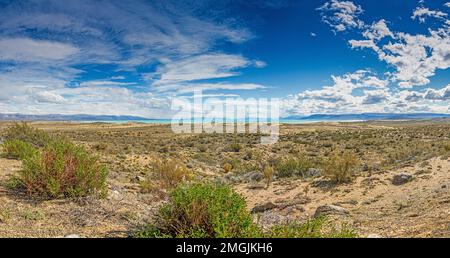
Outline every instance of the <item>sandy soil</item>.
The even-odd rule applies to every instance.
[[[238,192],[244,195],[250,208],[260,204],[271,202],[281,207],[270,212],[292,219],[305,219],[313,215],[318,206],[333,204],[343,207],[349,211],[346,222],[350,221],[361,236],[366,236],[374,234],[386,237],[450,237],[450,159],[432,158],[427,167],[423,168],[419,165],[404,168],[379,174],[375,174],[364,177],[359,177],[351,183],[334,187],[330,190],[325,187],[312,187],[310,182],[306,182],[302,180],[291,181],[287,180],[274,183],[267,189],[249,189],[249,184],[242,184],[236,187]],[[413,175],[413,181],[397,186],[392,184],[391,180],[394,175],[403,172]],[[296,199],[304,199],[305,195],[311,201],[304,204],[293,205]]]

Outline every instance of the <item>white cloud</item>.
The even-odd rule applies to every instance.
[[[353,40],[349,40],[349,44],[351,45],[351,48],[370,48],[377,52],[379,51],[379,48],[373,40],[355,40],[351,39]]]
[[[388,27],[384,19],[372,24],[372,25],[360,34],[365,38],[348,40],[351,48],[366,48],[371,49],[377,54],[379,59],[385,62],[395,69],[392,79],[402,88],[409,88],[415,86],[422,86],[430,83],[430,77],[435,75],[436,70],[440,69],[444,70],[450,67],[450,46],[449,27],[445,25],[442,27],[434,30],[430,29],[428,35],[420,34],[413,35],[403,32],[392,32]],[[421,8],[416,9],[415,17],[421,17],[431,13]],[[440,17],[444,16],[441,12],[430,12]],[[389,42],[380,40],[386,37],[390,37]]]
[[[79,50],[75,47],[70,44],[44,40],[36,40],[28,38],[0,38],[0,60],[23,62],[34,62],[52,60],[60,60],[68,57],[77,53]]]
[[[229,83],[225,83],[179,83],[169,84],[157,87],[157,91],[162,92],[172,92],[180,94],[188,93],[192,93],[196,90],[202,90],[203,92],[221,90],[250,90],[265,89],[266,87],[262,85],[258,84],[250,83],[237,83],[233,84]]]
[[[108,87],[115,86],[119,86],[117,87],[135,85],[136,83],[125,82],[121,82],[105,80],[93,80],[89,81],[84,81],[78,85],[81,87],[91,87],[100,86],[98,87],[105,86],[110,86]]]
[[[194,56],[180,60],[174,61],[168,61],[164,63],[158,68],[156,73],[160,78],[155,81],[154,85],[157,86],[182,82],[189,81],[220,78],[224,78],[239,75],[235,70],[239,68],[243,68],[251,65],[251,62],[239,55],[219,54],[205,54],[203,55]]]
[[[356,5],[351,1],[344,1],[332,0],[327,2],[317,9],[321,12],[322,17],[323,21],[330,25],[334,30],[339,32],[344,31],[351,28],[363,28],[364,24],[358,17],[363,11],[362,6]]]
[[[234,44],[240,44],[252,38],[252,33],[244,27],[235,19],[224,19],[215,16],[199,15],[198,3],[183,3],[179,1],[159,3],[140,0],[133,1],[132,5],[118,0],[95,2],[87,0],[49,0],[44,2],[25,0],[18,4],[14,2],[2,4],[0,8],[0,60],[13,65],[0,64],[0,112],[49,113],[79,113],[130,114],[150,116],[165,115],[170,111],[167,105],[167,99],[171,93],[162,92],[162,88],[177,84],[185,85],[192,80],[215,79],[238,75],[240,68],[251,66],[263,68],[266,64],[260,60],[248,60],[240,55],[218,54],[214,52],[217,43],[228,42]],[[106,63],[109,67],[101,80],[83,81],[84,66],[89,70]],[[236,89],[263,88],[261,85],[244,84],[231,86],[223,83],[219,85],[203,85],[209,89],[231,88]],[[139,72],[138,68],[151,66],[159,63],[158,70],[145,73]],[[125,80],[124,73],[132,74],[129,79],[140,84],[115,80]],[[101,76],[105,69],[94,70]],[[115,71],[121,76],[114,76]],[[152,87],[153,82],[159,85]],[[149,91],[156,92],[153,96]]]
[[[433,100],[450,100],[450,84],[446,86],[446,87],[439,90],[431,89],[427,89],[424,95],[423,94],[423,98]]]
[[[387,87],[387,82],[364,70],[360,70],[353,73],[349,73],[342,76],[332,76],[333,80],[333,85],[329,86],[325,86],[321,89],[315,90],[306,90],[295,95],[289,96],[283,100],[282,111],[283,116],[294,115],[304,115],[322,113],[337,113],[341,114],[348,113],[381,112],[424,112],[449,113],[450,101],[450,84],[441,89],[424,89],[420,91],[404,90],[399,91],[395,89]],[[379,81],[384,83],[374,83]]]
[[[372,24],[367,30],[363,32],[363,36],[368,39],[373,40],[380,40],[388,36],[394,39],[394,35],[390,30],[386,24],[386,21],[383,19],[377,22]]]
[[[66,99],[60,95],[52,92],[46,91],[40,91],[35,94],[35,99],[39,102],[58,103],[62,103],[66,102]]]
[[[341,76],[332,76],[333,85],[325,86],[321,89],[315,90],[306,90],[296,95],[284,99],[283,110],[284,114],[298,114],[329,113],[355,113],[364,112],[368,109],[379,108],[384,105],[380,105],[375,107],[370,105],[378,104],[389,99],[386,86],[388,81],[376,77],[372,72],[365,70],[359,70],[353,73],[348,73]],[[357,95],[354,91],[360,89],[364,95]]]
[[[426,17],[433,17],[439,19],[443,19],[448,16],[447,15],[447,14],[441,11],[437,10],[431,10],[425,7],[417,7],[414,11],[412,16],[410,17],[413,19],[414,19],[418,18],[421,23],[424,23],[426,19]]]

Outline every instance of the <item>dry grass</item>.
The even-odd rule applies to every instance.
[[[324,176],[337,183],[345,183],[351,181],[355,173],[355,169],[359,162],[357,156],[354,154],[348,151],[341,153],[336,153],[326,160],[323,167]]]
[[[155,178],[164,189],[170,189],[174,188],[181,183],[188,181],[192,179],[192,173],[184,164],[180,162],[170,158],[166,158],[160,159],[155,160],[152,164],[152,172]]]

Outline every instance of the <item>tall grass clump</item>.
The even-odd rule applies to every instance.
[[[30,194],[43,196],[52,198],[69,197],[81,197],[93,194],[98,194],[102,195],[106,194],[106,184],[107,170],[106,166],[100,163],[97,157],[87,152],[84,147],[76,145],[68,141],[52,141],[43,148],[43,149],[24,159],[22,168],[19,172],[14,181],[17,182],[17,187],[23,188]]]
[[[179,186],[170,193],[170,201],[160,209],[154,225],[150,225],[144,230],[137,234],[138,237],[168,237],[201,238],[225,238],[248,237],[256,228],[251,216],[247,210],[245,200],[228,186],[211,184],[185,184]]]
[[[34,155],[38,150],[32,145],[30,143],[24,142],[20,140],[6,140],[2,145],[2,151],[1,156],[6,158],[13,159],[25,159]]]
[[[345,183],[351,181],[354,175],[356,166],[358,165],[359,161],[357,157],[354,153],[348,152],[344,152],[342,153],[335,153],[329,158],[325,161],[323,166],[324,176],[334,182],[339,183]]]
[[[311,161],[307,159],[303,158],[290,158],[279,161],[275,166],[276,175],[281,178],[290,177],[296,176],[305,177],[308,170],[313,167],[313,165]]]
[[[192,176],[192,172],[181,162],[177,161],[178,160],[167,158],[162,159],[157,159],[152,163],[153,175],[157,181],[158,180],[161,186],[166,189],[171,189],[175,187],[179,184],[186,181],[190,180]]]

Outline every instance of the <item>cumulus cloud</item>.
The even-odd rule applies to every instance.
[[[379,78],[368,71],[361,70],[353,73],[349,73],[341,76],[332,76],[333,84],[317,90],[307,90],[283,99],[282,112],[283,116],[294,115],[304,115],[320,113],[338,113],[342,114],[347,113],[380,112],[425,112],[448,113],[450,105],[450,85],[440,89],[424,89],[420,91],[405,90],[407,89],[398,90],[387,86],[387,80]],[[384,82],[381,84],[373,83],[377,81]]]
[[[283,100],[283,113],[305,114],[320,113],[357,113],[375,109],[381,112],[384,105],[380,105],[380,103],[388,101],[390,97],[387,87],[387,80],[377,77],[373,72],[366,70],[359,70],[352,73],[348,73],[341,76],[331,76],[333,84],[317,90],[306,90],[300,93],[288,97]],[[362,94],[356,94],[356,90],[360,90]]]
[[[365,25],[360,19],[359,21],[358,15],[362,14],[363,10],[361,6],[355,4],[351,1],[346,1],[332,0],[328,2],[317,8],[321,13],[323,21],[330,25],[335,31],[341,32],[347,30],[351,28],[361,28]]]
[[[390,36],[388,37],[394,38],[394,35],[390,30],[387,25],[385,20],[383,19],[382,19],[377,22],[373,23],[368,29],[363,32],[363,36],[368,39],[371,40],[380,40],[384,38]]]
[[[425,7],[417,7],[414,11],[412,16],[411,17],[412,19],[416,19],[416,18],[422,23],[424,23],[426,21],[426,17],[433,17],[439,19],[445,19],[446,16],[447,18],[447,14],[441,11],[437,10],[431,10]]]
[[[444,23],[441,28],[434,29],[429,29],[428,35],[422,34],[415,35],[404,32],[392,32],[387,25],[386,21],[382,19],[374,23],[361,32],[363,39],[353,39],[349,40],[350,48],[366,48],[371,49],[377,54],[379,59],[392,66],[395,70],[392,78],[401,88],[410,88],[414,86],[422,86],[430,83],[430,77],[434,76],[437,70],[443,70],[450,67],[450,46],[449,27]],[[431,12],[427,9],[423,7],[417,8],[414,17],[421,17],[433,14],[434,16],[442,18],[446,16],[441,12]],[[386,37],[390,37],[390,41],[380,41]],[[447,19],[446,23],[450,22]]]

